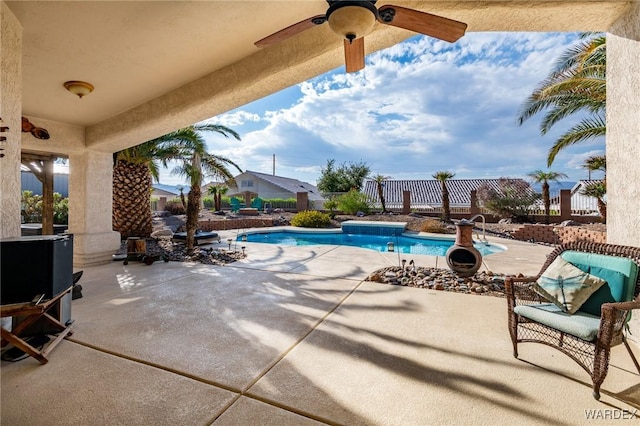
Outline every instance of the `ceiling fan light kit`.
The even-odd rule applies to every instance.
[[[328,22],[331,29],[342,37],[344,41],[346,72],[355,72],[364,68],[364,44],[363,37],[372,32],[376,22],[385,25],[389,25],[423,34],[449,42],[454,42],[464,35],[467,27],[464,23],[447,18],[412,9],[390,5],[384,5],[379,10],[374,7],[377,0],[327,0],[329,7],[325,15],[319,15],[306,19],[274,33],[256,42],[256,47],[266,47],[284,40],[316,26]]]
[[[339,1],[331,5],[327,12],[326,18],[331,29],[337,34],[351,42],[354,40],[365,36],[372,32],[377,18],[377,10],[373,4],[369,2],[347,1]]]

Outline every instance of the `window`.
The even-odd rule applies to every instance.
[[[245,180],[241,181],[241,187],[253,187],[253,181],[249,180]]]

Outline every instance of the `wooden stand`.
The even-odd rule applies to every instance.
[[[63,324],[47,312],[55,307],[58,307],[63,296],[73,291],[73,285],[68,288],[51,299],[37,304],[29,303],[20,303],[4,305],[0,307],[1,313],[1,317],[13,317],[18,316],[26,318],[11,331],[8,331],[3,328],[0,328],[2,340],[1,345],[5,346],[8,342],[36,359],[42,364],[46,364],[48,361],[47,356],[65,337],[72,334],[72,329],[71,324],[67,325]],[[20,337],[21,332],[22,332],[41,318],[45,319],[52,326],[59,331],[57,337],[41,350],[36,349]]]

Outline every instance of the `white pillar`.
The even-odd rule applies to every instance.
[[[120,245],[120,234],[112,230],[112,154],[87,150],[81,153],[71,154],[69,158],[69,233],[74,234],[74,268],[109,262]]]
[[[607,132],[606,145],[607,167],[607,243],[640,247],[640,166],[640,73],[640,3],[634,2],[629,12],[614,24],[607,35]],[[630,339],[640,346],[640,315],[634,315],[630,323],[631,331]]]
[[[4,2],[0,2],[0,119],[0,127],[9,129],[0,133],[6,140],[0,142],[1,154],[5,155],[0,159],[0,238],[20,236],[21,182],[20,172],[21,156],[21,127],[22,93],[22,26]]]

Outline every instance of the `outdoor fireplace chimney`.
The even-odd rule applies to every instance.
[[[462,219],[456,224],[457,230],[455,244],[449,248],[446,254],[446,261],[452,271],[456,272],[459,276],[464,277],[473,275],[481,266],[482,257],[480,253],[473,245],[473,238],[472,234],[474,225],[473,221]]]

